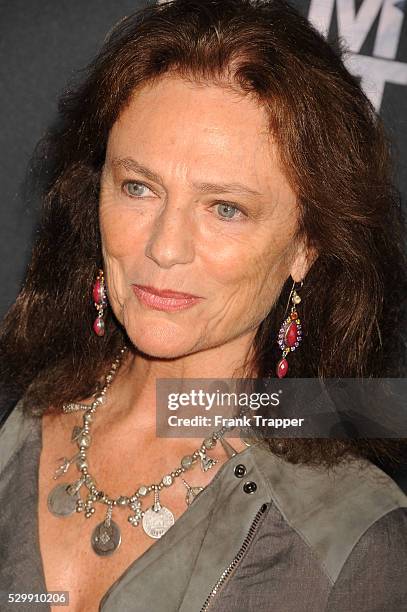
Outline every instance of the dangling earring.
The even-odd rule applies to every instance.
[[[284,321],[279,331],[278,339],[278,343],[283,353],[277,365],[276,371],[278,378],[282,378],[288,373],[288,363],[286,357],[290,351],[295,351],[299,344],[302,338],[301,322],[297,310],[297,305],[301,302],[301,298],[294,289],[295,281],[294,281],[287,304],[285,312],[286,312],[291,298],[292,304],[291,311],[289,315]],[[301,281],[301,288],[304,282]]]
[[[99,336],[103,336],[105,332],[105,325],[103,317],[105,308],[107,303],[106,290],[103,270],[99,270],[98,275],[94,284],[92,293],[95,307],[97,311],[97,317],[94,322],[93,327],[94,332]]]

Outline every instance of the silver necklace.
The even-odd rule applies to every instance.
[[[123,347],[114,361],[106,377],[102,389],[94,395],[94,400],[90,405],[72,402],[63,405],[63,412],[84,411],[82,427],[74,426],[71,441],[77,444],[78,450],[71,458],[61,457],[61,463],[54,473],[54,480],[65,474],[73,463],[81,474],[74,482],[57,484],[48,495],[48,509],[56,517],[67,517],[77,512],[83,512],[85,518],[91,518],[95,511],[95,503],[101,503],[107,506],[105,519],[94,528],[91,537],[91,544],[95,553],[100,556],[110,556],[121,544],[121,534],[119,526],[112,519],[113,509],[126,508],[132,510],[127,521],[136,528],[140,523],[144,531],[150,538],[159,539],[174,523],[174,514],[160,503],[160,491],[171,486],[183,474],[199,462],[202,471],[206,472],[219,461],[209,456],[208,452],[220,441],[228,458],[235,455],[236,451],[223,437],[226,432],[234,428],[230,426],[223,426],[204,439],[199,447],[191,454],[183,456],[178,467],[162,477],[159,483],[139,486],[133,494],[112,498],[97,487],[94,477],[90,474],[87,453],[92,441],[91,433],[91,425],[98,407],[104,403],[107,392],[119,368],[123,355],[127,349]],[[185,500],[188,507],[205,487],[191,486],[181,477],[187,491]],[[154,500],[151,506],[143,511],[142,503],[149,494],[153,494]],[[83,489],[87,491],[84,500],[80,494]]]

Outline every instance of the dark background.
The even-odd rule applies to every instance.
[[[0,177],[1,193],[0,216],[0,318],[4,314],[17,295],[29,254],[36,217],[35,206],[29,203],[29,194],[24,193],[23,182],[29,159],[39,138],[55,116],[57,99],[73,75],[90,61],[102,44],[107,33],[118,20],[151,1],[129,0],[0,0]],[[356,30],[361,30],[358,43],[352,43],[357,56],[374,58],[372,66],[372,78],[367,80],[366,91],[374,91],[377,77],[394,81],[385,84],[383,96],[375,100],[376,108],[381,112],[398,153],[398,184],[403,194],[407,194],[407,63],[407,0],[384,0],[377,11],[377,0],[354,0],[352,16],[346,7],[349,3],[337,0],[291,0],[305,15],[311,8],[314,15],[332,8],[328,31],[330,36],[344,38]],[[395,41],[396,51],[383,53],[383,46],[377,51],[377,41]]]

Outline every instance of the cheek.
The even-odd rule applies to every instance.
[[[266,233],[257,232],[256,236],[247,236],[227,243],[220,240],[216,249],[208,249],[206,256],[207,265],[213,279],[220,284],[226,286],[238,285],[243,289],[251,289],[257,292],[265,289],[279,281],[287,273],[289,266],[288,249],[289,241]]]
[[[109,206],[101,206],[99,217],[102,245],[104,251],[108,256],[118,258],[124,257],[130,255],[138,245],[141,246],[141,241],[142,237],[137,231],[137,227],[129,214],[125,211],[121,211]]]

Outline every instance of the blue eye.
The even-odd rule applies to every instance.
[[[241,212],[237,207],[227,203],[219,203],[215,205],[217,209],[219,216],[223,219],[234,219],[234,218],[239,216],[240,215],[235,213],[241,213]]]
[[[124,187],[126,191],[130,196],[137,197],[142,197],[143,193],[140,193],[140,190],[145,189],[149,189],[147,186],[140,182],[135,181],[131,181],[124,184]]]

